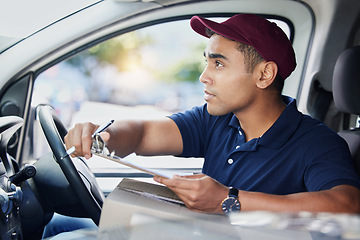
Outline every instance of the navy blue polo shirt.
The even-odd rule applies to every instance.
[[[288,97],[282,97],[287,106],[284,111],[271,128],[260,137],[246,142],[243,131],[236,116],[232,113],[221,116],[213,116],[208,113],[206,104],[192,109],[183,113],[179,113],[169,116],[177,125],[181,133],[183,141],[183,157],[204,157],[203,172],[226,186],[232,186],[242,190],[253,191],[282,195],[300,192],[326,190],[338,185],[345,184],[360,187],[360,179],[354,168],[347,144],[338,134],[319,121],[301,113],[297,110],[296,101]]]

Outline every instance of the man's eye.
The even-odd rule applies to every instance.
[[[221,62],[217,61],[216,62],[216,67],[222,67],[223,65]]]

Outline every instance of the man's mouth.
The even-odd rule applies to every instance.
[[[205,90],[204,91],[204,100],[207,101],[208,101],[215,96],[215,95]]]

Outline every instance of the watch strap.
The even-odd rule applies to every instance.
[[[239,193],[238,189],[237,189],[233,187],[229,187],[229,197],[233,197],[238,198],[238,191]]]

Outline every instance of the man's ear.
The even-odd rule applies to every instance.
[[[257,87],[262,88],[260,89],[265,89],[271,85],[276,77],[278,70],[277,64],[276,63],[272,61],[267,61],[269,62],[264,62],[261,64],[259,64],[261,68],[260,71],[261,71],[261,75],[257,82]]]

